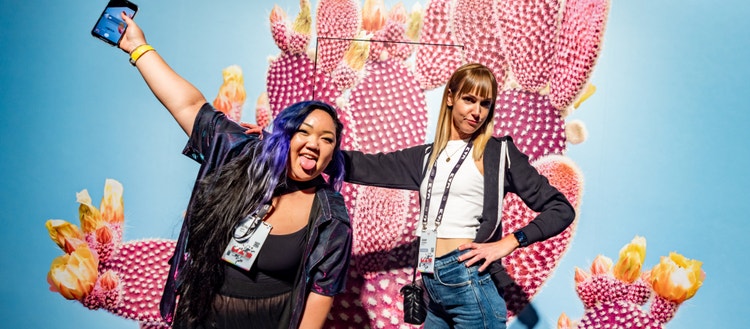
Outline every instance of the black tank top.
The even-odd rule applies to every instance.
[[[304,251],[307,233],[307,225],[297,232],[283,235],[269,235],[264,243],[258,257],[249,272],[227,263],[225,265],[225,278],[220,294],[240,298],[262,298],[274,296],[287,292],[292,289],[295,277]]]
[[[309,224],[298,231],[290,234],[282,235],[269,235],[263,245],[256,261],[248,272],[225,262],[224,266],[225,278],[219,294],[237,298],[263,298],[275,296],[291,291],[306,247]],[[327,182],[319,176],[312,180],[305,182],[298,182],[288,179],[275,191],[275,195],[285,194],[315,186],[319,188]],[[312,223],[321,212],[320,202],[316,192],[308,218],[308,223]]]

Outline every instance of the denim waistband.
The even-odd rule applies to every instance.
[[[458,258],[465,253],[469,251],[469,249],[461,251],[462,250],[455,249],[454,250],[449,252],[449,253],[443,255],[435,258],[435,264],[434,264],[436,267],[441,266],[447,265],[454,262],[458,264]]]

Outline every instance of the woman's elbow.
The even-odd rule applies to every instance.
[[[569,210],[568,215],[566,218],[568,225],[572,224],[576,217],[576,213],[575,209],[571,206],[570,205],[568,206]]]

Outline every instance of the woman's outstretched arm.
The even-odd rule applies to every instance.
[[[176,73],[163,59],[156,51],[147,51],[137,59],[135,64],[148,86],[156,97],[172,115],[188,136],[191,134],[194,121],[201,107],[206,103],[206,99],[200,91],[189,82]],[[147,44],[144,33],[136,23],[122,12],[121,17],[127,24],[127,28],[119,46],[122,50],[129,54],[139,47]]]

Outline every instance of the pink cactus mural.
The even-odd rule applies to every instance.
[[[269,104],[275,114],[285,106],[309,96],[335,104],[347,123],[345,147],[371,152],[386,152],[425,143],[427,115],[425,93],[442,86],[454,69],[466,62],[480,62],[492,68],[501,83],[496,118],[496,134],[512,135],[519,146],[570,200],[577,207],[581,199],[583,177],[572,160],[564,156],[567,142],[566,131],[582,131],[582,123],[568,128],[564,119],[574,101],[579,100],[600,49],[608,5],[606,1],[568,2],[564,8],[559,1],[429,1],[424,11],[417,6],[408,14],[399,4],[388,11],[380,1],[365,1],[359,29],[346,24],[342,29],[321,28],[322,22],[334,22],[322,8],[333,7],[351,8],[345,22],[360,21],[354,1],[319,1],[317,14],[318,40],[350,40],[348,51],[366,51],[364,55],[343,54],[346,70],[318,69],[312,74],[309,69],[341,67],[342,59],[330,51],[318,51],[314,57],[294,54],[282,36],[295,35],[297,30],[277,28],[279,13],[272,13],[272,32],[281,52],[271,63],[266,84],[278,90],[313,90],[306,95],[269,93]],[[351,210],[355,239],[353,265],[346,294],[338,297],[328,324],[335,328],[370,326],[378,328],[411,327],[401,322],[402,306],[398,290],[409,278],[414,250],[412,234],[418,209],[415,196],[409,192],[348,185],[343,191]],[[558,237],[515,252],[503,261],[518,284],[506,292],[511,315],[517,314],[541,288],[572,241],[575,228],[575,224]],[[506,234],[524,225],[535,216],[518,198],[508,195],[504,212]],[[302,2],[297,22],[313,20],[299,17],[308,14],[306,0]],[[568,70],[560,69],[570,61],[590,64]],[[362,30],[370,42],[369,48],[353,46],[363,38]],[[575,43],[576,37],[564,33],[583,33],[588,43]],[[350,58],[366,58],[363,65],[353,65]],[[288,75],[316,77],[312,79],[289,79]],[[334,84],[337,90],[331,91],[332,81],[347,81]]]
[[[667,257],[661,257],[660,263],[647,271],[641,273],[646,251],[646,239],[637,237],[620,251],[618,263],[613,267],[611,259],[601,255],[594,260],[590,272],[577,268],[575,273],[576,291],[585,308],[585,313],[580,320],[573,321],[565,314],[561,315],[558,321],[558,329],[588,329],[601,328],[622,329],[631,328],[654,329],[663,329],[665,324],[672,319],[681,304],[695,295],[705,278],[701,262],[692,260],[673,252]],[[650,301],[647,311],[642,307]]]
[[[479,62],[493,69],[501,85],[495,119],[495,134],[512,136],[521,150],[530,156],[533,165],[578,208],[583,194],[583,176],[572,159],[565,156],[568,143],[584,140],[585,128],[581,122],[566,122],[566,117],[592,89],[588,80],[600,51],[609,4],[609,0],[523,0],[432,0],[407,10],[401,4],[387,9],[380,0],[365,1],[363,5],[351,0],[319,0],[313,20],[310,1],[300,0],[300,12],[292,23],[277,5],[270,13],[270,32],[280,52],[269,61],[265,93],[257,97],[256,122],[265,127],[282,108],[297,101],[315,99],[334,104],[346,126],[343,147],[368,152],[386,152],[426,143],[428,119],[427,92],[441,88],[455,68],[466,62]],[[81,215],[82,230],[71,229],[71,224],[49,223],[50,234],[66,254],[53,262],[49,280],[53,290],[92,309],[100,308],[138,322],[142,328],[167,328],[158,315],[158,301],[175,241],[151,240],[122,242],[122,220],[91,225]],[[419,206],[415,193],[346,184],[342,192],[350,209],[355,236],[351,269],[345,293],[336,297],[326,328],[412,328],[404,322],[399,289],[410,279],[415,248],[413,232]],[[575,233],[575,223],[559,236],[512,253],[502,261],[518,284],[506,290],[510,317],[515,316],[538,293],[570,245]],[[225,82],[215,102],[225,105],[227,113],[238,114],[237,97],[245,97],[240,70],[225,70]],[[506,234],[528,223],[535,215],[516,196],[506,196],[503,229]],[[55,231],[78,232],[53,235],[51,227],[69,227]]]

